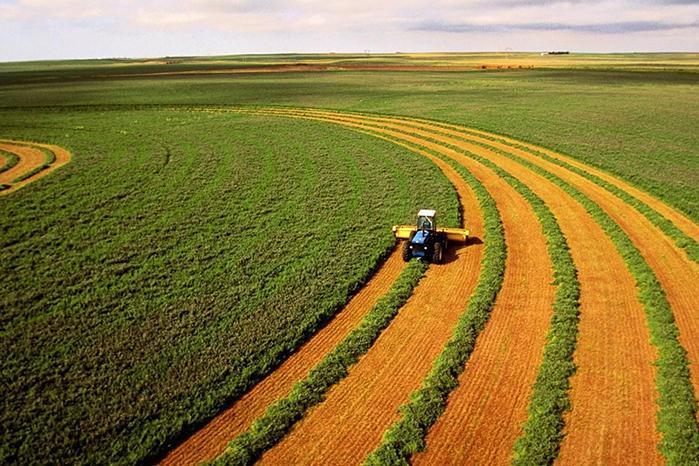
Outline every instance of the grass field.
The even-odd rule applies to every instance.
[[[268,118],[153,111],[134,113],[89,111],[13,120],[26,129],[11,136],[26,139],[59,140],[80,157],[37,189],[32,186],[2,202],[2,276],[13,278],[2,282],[2,343],[3,373],[11,381],[4,399],[3,424],[12,435],[4,439],[4,457],[24,462],[56,455],[67,460],[113,461],[121,457],[142,458],[173,431],[218,409],[226,399],[237,396],[336,311],[392,245],[390,224],[409,221],[419,205],[438,205],[449,223],[457,220],[453,193],[435,168],[413,155],[366,137],[347,137],[341,130],[318,128],[319,124],[272,121]],[[414,172],[421,172],[421,190],[409,190]],[[64,131],[76,132],[64,143]]]
[[[241,56],[0,64],[0,139],[57,145],[73,154],[69,164],[0,198],[0,349],[3,378],[0,461],[4,463],[139,463],[156,461],[225,408],[247,402],[267,407],[250,388],[281,370],[287,376],[276,412],[256,414],[218,441],[244,445],[264,460],[353,458],[360,462],[377,447],[371,461],[386,462],[395,455],[409,459],[421,445],[440,455],[452,434],[468,443],[448,453],[499,464],[516,450],[520,462],[575,458],[591,442],[604,450],[606,441],[635,446],[639,461],[659,454],[678,465],[699,450],[696,404],[699,323],[696,316],[696,224],[699,220],[699,55],[655,54],[541,56],[537,54],[390,54],[386,55]],[[390,225],[411,222],[417,208],[430,206],[439,210],[442,224],[456,226],[463,219],[487,249],[475,243],[458,251],[448,263],[428,268],[423,279],[383,312],[386,322],[354,334],[355,343],[337,344],[362,320],[361,312],[328,343],[315,343],[365,283],[373,284],[394,244]],[[519,332],[515,322],[536,333],[512,367],[512,383],[481,348],[504,348]],[[304,343],[328,356],[322,371],[287,393],[314,365],[308,359],[296,369],[278,369]],[[460,418],[487,419],[498,409],[509,410],[508,428],[483,429],[482,438]],[[300,64],[326,67],[306,72],[250,73],[249,67],[296,66]],[[492,380],[493,401],[474,404],[481,387],[468,379]],[[602,434],[588,412],[604,408],[608,431]],[[585,389],[590,380],[611,391],[597,399]],[[602,323],[601,315],[624,316],[624,329]],[[2,149],[0,171],[17,164],[17,157]],[[607,184],[591,174],[595,167],[614,175]],[[508,443],[500,457],[487,448],[488,442]],[[596,453],[615,463],[619,452],[612,448]],[[554,270],[558,292],[533,283],[549,283]],[[611,356],[600,363],[596,349],[604,347]],[[268,434],[269,419],[284,432]],[[356,305],[368,314],[374,300]],[[560,153],[581,166],[558,162]],[[439,461],[465,461],[448,454]]]

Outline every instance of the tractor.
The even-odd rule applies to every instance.
[[[436,219],[436,210],[422,209],[418,211],[416,225],[397,225],[392,229],[397,239],[406,239],[402,246],[402,257],[405,262],[415,258],[439,264],[443,261],[449,242],[465,243],[468,239],[469,230],[458,228],[437,228]]]

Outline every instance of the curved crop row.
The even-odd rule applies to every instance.
[[[699,458],[699,431],[696,420],[697,404],[690,379],[689,364],[685,351],[679,341],[679,331],[675,323],[673,314],[664,292],[653,271],[626,233],[599,205],[589,199],[580,191],[557,176],[515,155],[500,151],[505,156],[518,162],[556,184],[583,205],[614,243],[620,252],[627,266],[637,283],[639,299],[644,307],[651,334],[652,344],[658,349],[659,355],[657,363],[658,370],[656,383],[660,395],[658,399],[658,427],[663,435],[659,448],[671,464],[687,464]],[[519,445],[519,453],[525,457],[525,446],[531,442],[525,439]]]
[[[377,123],[378,128],[374,127],[372,128],[376,129],[381,130],[382,128],[379,123],[378,125]],[[558,425],[562,425],[562,419],[560,419],[557,422]],[[339,118],[343,118],[342,114],[336,114],[338,119]],[[556,449],[558,445],[558,441],[556,441],[554,447],[554,449]],[[554,432],[554,437],[557,437],[559,434],[556,432]],[[562,414],[563,409],[559,409],[561,416]],[[402,131],[398,130],[398,132],[403,132],[405,133],[407,131]],[[369,122],[364,124],[369,125]],[[368,128],[371,126],[367,126]],[[331,117],[326,117],[329,118]],[[424,138],[427,139],[429,138]],[[464,154],[467,155],[469,154]]]
[[[691,383],[686,353],[679,341],[679,332],[675,323],[672,311],[664,292],[654,273],[626,233],[602,208],[577,189],[559,177],[520,157],[487,145],[488,149],[510,158],[553,182],[582,204],[615,244],[636,281],[639,292],[639,299],[643,303],[651,332],[652,344],[659,349],[657,384],[660,395],[659,399],[658,428],[663,434],[659,448],[670,462],[680,464],[688,459],[699,457],[699,436],[696,420],[696,401]],[[562,416],[568,401],[561,401],[558,407],[554,408],[543,399],[537,405],[547,406],[553,416],[548,415],[534,421],[530,415],[531,426],[517,444],[517,456],[524,463],[529,459],[554,459],[560,440],[560,430],[563,424]],[[537,430],[530,429],[538,424]],[[551,400],[558,399],[552,395]],[[463,153],[470,157],[471,153]]]
[[[17,155],[11,152],[5,151],[0,150],[0,156],[5,160],[4,164],[0,168],[0,173],[2,173],[17,165],[19,159]]]
[[[530,410],[530,418],[525,429],[537,432],[539,436],[533,445],[555,445],[554,458],[563,424],[562,413],[570,406],[567,395],[568,379],[574,370],[572,359],[576,341],[580,287],[576,275],[575,267],[565,239],[552,213],[545,203],[524,184],[490,161],[474,154],[468,155],[494,171],[514,188],[529,202],[540,221],[546,237],[549,256],[553,265],[557,288],[554,313],[542,364],[534,388]],[[424,438],[427,431],[444,409],[448,395],[456,385],[459,376],[473,349],[480,328],[476,328],[473,322],[483,318],[492,304],[489,299],[476,299],[462,319],[454,335],[421,388],[411,396],[411,402],[402,409],[404,416],[387,431],[382,443],[366,461],[370,464],[402,463],[418,450],[424,448]],[[461,166],[450,161],[465,179],[474,177]],[[485,269],[493,271],[489,274],[497,276],[498,268],[489,266]],[[479,286],[475,295],[485,294],[487,288]],[[486,228],[486,263],[488,259],[488,229]],[[542,436],[548,437],[546,442],[540,442]]]
[[[367,116],[377,121],[386,121],[391,120],[404,122],[411,125],[419,126],[424,123],[447,130],[453,130],[470,135],[476,139],[468,139],[468,142],[490,148],[494,148],[478,141],[480,138],[492,141],[525,151],[579,175],[600,186],[616,196],[634,208],[676,243],[678,247],[685,250],[689,258],[695,262],[699,262],[699,243],[693,238],[679,228],[675,224],[649,205],[628,192],[592,173],[576,166],[560,158],[554,157],[532,147],[507,138],[482,131],[434,120],[416,119],[398,116],[396,117],[364,112],[341,112],[345,115]],[[464,138],[449,132],[450,137]],[[293,107],[286,110],[298,110]],[[336,110],[326,110],[331,113]]]
[[[544,425],[548,427],[547,429],[536,428],[530,429],[525,433],[525,437],[518,442],[518,450],[517,455],[518,461],[526,462],[528,457],[530,459],[539,454],[538,458],[545,458],[549,461],[554,458],[560,441],[560,430],[563,424],[562,415],[568,404],[568,399],[566,394],[568,377],[573,370],[571,358],[573,349],[575,344],[575,325],[561,325],[557,336],[563,336],[565,341],[561,342],[559,338],[554,338],[557,343],[564,343],[558,347],[552,346],[551,353],[557,353],[557,349],[564,349],[563,354],[559,354],[555,361],[552,362],[552,367],[558,366],[556,371],[565,386],[561,386],[553,383],[547,387],[545,386],[537,388],[543,395],[540,399],[541,406],[551,408],[549,413],[543,416],[536,416],[535,420],[531,415],[531,411],[536,409],[536,392],[535,394],[533,404],[530,410],[530,417],[528,425]],[[534,445],[538,446],[538,449],[527,448],[527,439],[530,431],[537,433],[533,441],[529,446]],[[544,169],[524,159],[528,164],[522,164],[531,170],[532,166],[539,168],[539,171],[534,170],[534,172],[541,174],[542,172],[549,173]],[[381,125],[378,123],[365,121],[360,123],[365,126],[370,131],[371,129],[378,130],[382,129],[370,126],[370,124]],[[520,158],[512,154],[497,150],[497,152],[503,154],[516,161],[521,163]],[[626,238],[629,242],[631,241],[619,226],[608,216],[608,220],[615,224],[618,229]],[[602,213],[604,213],[599,206],[589,199],[583,193],[576,190],[580,195],[598,207]],[[636,249],[636,253],[643,262],[648,270],[652,273],[652,271],[640,254]],[[666,444],[667,430],[664,430],[661,422],[660,430],[666,434],[662,441]],[[624,254],[623,248],[620,247],[617,241],[613,241],[619,251]],[[672,321],[672,315],[666,300],[665,301],[670,318]],[[492,150],[496,149],[485,144],[478,144]],[[609,230],[605,227],[604,232],[611,237]],[[652,284],[645,283],[648,289],[652,288]],[[629,261],[627,257],[623,258],[629,267]],[[655,286],[663,292],[656,280]],[[598,217],[592,216],[596,221],[601,224]],[[569,342],[569,352],[565,351],[566,346]],[[648,302],[644,302],[645,306],[648,313]],[[581,203],[589,212],[589,207],[581,202]],[[548,370],[542,365],[542,373]],[[680,350],[679,343],[675,337],[675,342]],[[343,114],[338,112],[337,117],[343,117]],[[638,284],[639,282],[637,274],[634,274]],[[662,378],[662,374],[658,376],[658,381]],[[666,456],[671,455],[665,449]],[[552,334],[556,333],[552,327]],[[349,126],[359,126],[357,125],[349,124]],[[402,132],[408,132],[404,128]],[[654,338],[653,343],[657,346]],[[566,183],[561,178],[561,182]],[[548,403],[553,400],[553,404]],[[326,118],[330,118],[326,114]],[[663,360],[661,353],[661,361]],[[661,385],[659,381],[657,385]],[[691,392],[691,384],[689,387]],[[570,196],[576,199],[575,196]],[[540,447],[544,444],[543,448]]]
[[[445,349],[446,358],[438,361],[434,367],[440,367],[428,376],[424,385],[411,396],[412,402],[403,408],[404,415],[387,433],[380,448],[374,452],[369,461],[375,463],[403,461],[422,445],[425,433],[442,411],[448,395],[457,383],[457,378],[472,350],[475,339],[481,327],[474,330],[473,322],[485,323],[483,317],[487,318],[492,302],[476,299],[475,312],[465,314],[461,324],[469,329],[464,336],[463,328],[456,330],[460,337],[455,339],[459,344],[452,343],[451,349],[457,348],[456,353]],[[568,365],[560,376],[566,383],[572,367],[571,357],[575,344],[577,317],[577,295],[579,291],[574,268],[564,240],[559,230],[558,244],[554,247],[549,240],[549,247],[556,249],[561,243],[568,258],[567,268],[564,259],[559,263],[557,278],[565,283],[559,289],[557,308],[559,312],[553,319],[566,322],[561,325],[568,329],[572,328],[571,337],[554,349],[565,348],[563,365]],[[451,165],[456,165],[461,174],[471,175],[453,160],[440,156],[449,160]],[[488,166],[496,170],[501,176],[507,174],[496,166],[486,160]],[[519,183],[520,192],[527,187]],[[561,331],[553,333],[557,337],[561,335]],[[549,210],[541,203],[540,207],[547,211]],[[549,212],[549,219],[553,220],[553,215]],[[450,378],[448,371],[454,371]],[[514,178],[510,177],[508,181],[513,182]],[[558,228],[554,219],[553,226]],[[572,296],[572,302],[566,302]]]
[[[686,464],[699,458],[699,432],[696,419],[697,407],[695,396],[690,380],[687,356],[679,341],[679,331],[675,323],[672,311],[664,292],[654,273],[630,239],[614,220],[596,204],[585,197],[582,193],[553,175],[548,174],[547,178],[553,181],[582,203],[607,233],[618,248],[637,283],[639,291],[639,298],[644,305],[653,343],[659,350],[657,385],[660,395],[658,401],[659,409],[658,413],[659,429],[663,434],[661,450],[671,464]]]
[[[694,416],[696,409],[688,372],[686,356],[677,338],[677,329],[674,323],[672,313],[663,292],[652,271],[626,234],[602,209],[580,192],[559,178],[543,169],[512,154],[505,154],[509,157],[524,164],[529,168],[540,174],[547,174],[549,179],[554,178],[559,186],[567,187],[566,191],[571,195],[572,190],[588,202],[582,204],[590,211],[589,203],[597,207],[593,217],[613,240],[618,250],[624,255],[624,259],[636,279],[641,296],[641,300],[645,306],[651,327],[656,330],[652,332],[653,345],[660,348],[661,355],[659,364],[674,369],[669,371],[660,371],[657,381],[661,393],[667,393],[671,386],[675,387],[675,396],[660,397],[659,429],[664,433],[661,448],[668,458],[681,457],[688,452],[692,452],[696,427]],[[658,342],[657,334],[663,334],[670,337],[668,341]],[[640,277],[647,273],[651,274],[653,281],[644,280]],[[520,455],[527,443],[523,440],[520,444]],[[629,251],[634,251],[635,258],[629,258]],[[616,231],[610,230],[609,222],[616,227]],[[654,300],[649,301],[648,296],[656,296]],[[554,444],[554,453],[558,444],[557,440]],[[553,437],[558,437],[560,433],[554,433]],[[671,411],[676,415],[666,415]],[[560,418],[557,425],[562,425]],[[662,298],[657,300],[657,294]]]
[[[214,464],[250,464],[256,460],[262,452],[277,443],[310,407],[322,401],[326,392],[335,384],[346,376],[350,367],[364,354],[396,315],[401,307],[407,300],[428,267],[421,261],[411,261],[385,296],[381,298],[358,326],[329,354],[313,369],[305,379],[296,383],[287,397],[276,402],[268,408],[264,415],[255,421],[249,429],[231,442],[224,453],[215,460]]]
[[[689,258],[695,262],[699,262],[699,243],[680,229],[672,222],[640,199],[598,176],[565,161],[529,147],[494,136],[472,131],[466,128],[459,128],[459,130],[476,136],[485,139],[502,143],[511,147],[525,151],[579,175],[602,187],[634,208],[668,236],[673,239],[678,247],[685,250]],[[444,125],[436,121],[434,125],[448,128],[452,125]],[[485,145],[473,140],[468,141],[481,145]],[[487,147],[494,149],[491,145]]]
[[[0,140],[0,148],[4,154],[8,154],[7,161],[0,169],[0,193],[8,194],[45,175],[68,162],[70,158],[70,154],[62,148],[50,145],[6,140]]]
[[[475,176],[453,161],[448,161],[475,192],[481,206],[484,219],[485,247],[482,272],[477,286],[452,335],[419,389],[410,395],[410,401],[399,409],[403,416],[387,430],[381,444],[366,460],[367,464],[392,464],[405,462],[410,455],[424,444],[424,436],[429,428],[443,412],[448,395],[458,384],[457,379],[475,346],[477,338],[487,322],[490,312],[502,285],[507,254],[503,226],[495,200]]]

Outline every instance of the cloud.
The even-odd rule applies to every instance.
[[[102,56],[145,56],[150,45],[167,54],[217,53],[294,51],[423,50],[488,50],[515,46],[521,50],[536,50],[554,43],[569,50],[699,50],[699,0],[350,0],[0,0],[0,60],[28,53],[32,56],[43,57],[42,50],[71,49],[62,56],[84,56],[79,50],[106,50]]]
[[[424,21],[411,26],[412,30],[428,32],[442,32],[461,33],[468,32],[497,33],[523,31],[565,31],[608,34],[619,34],[641,32],[647,32],[699,28],[699,22],[695,22],[683,24],[673,24],[651,21],[636,21],[578,24],[568,24],[551,22],[531,23],[501,24],[453,23],[437,21]]]

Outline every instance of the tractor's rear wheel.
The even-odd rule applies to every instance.
[[[410,241],[405,241],[402,246],[402,257],[405,262],[409,262],[412,257],[412,253],[410,249]]]
[[[433,263],[437,264],[441,263],[443,258],[442,255],[443,255],[442,244],[440,243],[435,243],[434,246],[432,261]]]

